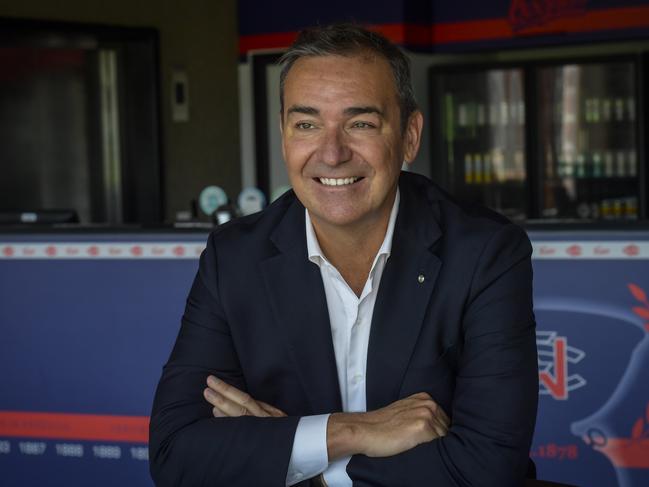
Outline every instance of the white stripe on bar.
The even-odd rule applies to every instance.
[[[601,260],[645,260],[649,259],[649,241],[538,241],[533,243],[533,259]]]
[[[63,242],[41,243],[19,242],[0,242],[0,259],[171,259],[197,259],[206,246],[202,243],[192,242],[120,242],[116,243],[96,242]],[[649,241],[533,241],[533,259],[554,260],[649,260]]]
[[[64,242],[40,243],[18,242],[0,242],[0,259],[69,259],[189,259],[197,259],[205,247],[205,243],[189,242],[117,242],[113,243],[101,242]]]

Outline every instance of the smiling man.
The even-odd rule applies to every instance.
[[[360,52],[355,55],[304,56],[294,60],[286,56],[290,68],[283,80],[282,123],[283,152],[292,186],[297,197],[306,208],[318,242],[325,256],[340,273],[351,289],[360,296],[375,257],[385,237],[391,211],[394,205],[402,162],[411,162],[417,153],[423,122],[421,112],[404,113],[405,121],[402,128],[401,113],[393,75],[388,60],[370,51]]]
[[[535,420],[538,388],[529,242],[523,231],[498,215],[483,209],[465,209],[426,178],[401,171],[402,166],[415,160],[424,121],[414,102],[407,58],[385,38],[353,25],[336,25],[303,31],[282,60],[280,119],[284,157],[293,189],[264,211],[223,226],[211,234],[187,303],[179,335],[158,387],[151,420],[150,443],[151,473],[158,486],[282,486],[300,483],[335,486],[409,486],[520,485],[525,474]]]

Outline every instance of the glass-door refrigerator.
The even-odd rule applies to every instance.
[[[512,65],[432,67],[430,72],[432,128],[432,173],[434,178],[456,197],[464,202],[483,204],[516,221],[541,219],[559,221],[635,220],[643,216],[642,157],[639,141],[641,111],[638,101],[638,77],[640,64],[634,56],[561,62],[522,62]]]
[[[636,64],[631,60],[614,60],[607,62],[590,62],[541,66],[534,69],[536,81],[536,98],[538,102],[537,149],[540,218],[549,219],[610,220],[638,220],[640,188],[638,146],[638,106],[636,92]]]
[[[524,71],[521,67],[493,68],[494,69],[459,68],[432,72],[433,128],[433,175],[439,175],[446,188],[459,199],[466,202],[484,204],[516,220],[528,218],[529,206],[526,196],[528,181],[526,163],[526,103],[524,95]]]

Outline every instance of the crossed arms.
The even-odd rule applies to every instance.
[[[381,409],[364,413],[335,413],[330,416],[327,426],[327,453],[330,462],[346,456],[361,454],[371,457],[384,457],[396,455],[423,443],[445,435],[449,426],[449,419],[442,409],[433,401],[427,393],[419,393],[395,402]],[[208,376],[204,398],[213,406],[213,416],[218,417],[238,417],[248,415],[256,417],[286,417],[284,412],[262,401],[256,401],[248,394],[212,376]]]

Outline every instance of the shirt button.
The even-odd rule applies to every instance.
[[[297,480],[301,480],[303,477],[304,476],[303,473],[299,472],[296,472],[294,476],[294,479]]]
[[[355,374],[357,375],[353,376],[352,381],[353,384],[357,384],[363,380],[363,375],[361,374]]]

